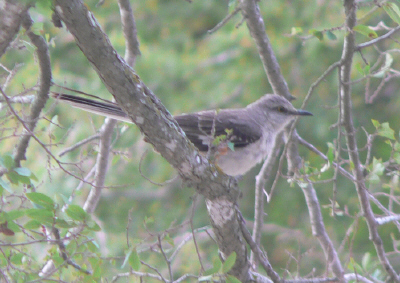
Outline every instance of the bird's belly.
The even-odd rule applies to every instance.
[[[229,152],[225,155],[221,155],[217,157],[217,164],[222,170],[225,173],[232,176],[236,176],[245,174],[248,171],[263,160],[264,160],[267,155],[268,151],[267,150],[266,141],[260,141],[255,143],[244,148],[238,148],[234,151],[229,150]]]

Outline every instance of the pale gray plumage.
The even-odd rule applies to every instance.
[[[216,163],[226,174],[234,176],[242,175],[266,158],[273,145],[276,135],[282,131],[285,126],[297,116],[302,115],[313,115],[309,112],[295,109],[289,101],[279,95],[269,94],[243,108],[236,109],[212,110],[180,115],[174,117],[191,142],[203,153],[207,153],[210,147],[215,147],[214,152]],[[130,119],[116,103],[110,102],[103,102],[72,95],[54,93],[53,96],[59,100],[70,104],[75,107],[94,113],[106,116],[115,119],[132,123]],[[224,137],[218,142],[213,144],[215,137]]]

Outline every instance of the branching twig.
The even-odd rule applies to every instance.
[[[393,282],[400,282],[400,278],[386,256],[383,244],[377,229],[377,224],[369,200],[364,178],[362,165],[360,161],[358,148],[355,133],[356,131],[353,125],[351,90],[351,86],[349,83],[351,80],[351,69],[355,47],[355,37],[353,29],[356,24],[356,15],[357,5],[354,0],[346,0],[344,3],[346,18],[346,25],[347,33],[345,37],[342,59],[340,89],[340,93],[343,107],[342,110],[343,125],[346,132],[346,141],[350,160],[353,165],[353,174],[356,179],[355,185],[364,217],[367,223],[370,237],[375,247],[379,260]]]
[[[298,142],[310,150],[318,155],[326,161],[328,161],[328,157],[320,151],[313,145],[308,142],[301,137],[299,136],[297,136]],[[353,176],[347,171],[340,166],[339,165],[338,163],[334,162],[331,163],[336,167],[334,168],[338,168],[339,172],[345,177],[351,181],[354,182],[355,180],[354,176]]]
[[[100,134],[97,133],[85,139],[84,139],[72,146],[64,149],[59,153],[59,157],[61,157],[67,153],[72,151],[89,142],[95,139],[96,139],[100,138]]]
[[[220,22],[213,28],[207,32],[210,34],[213,33],[219,29],[223,26],[232,18],[240,11],[240,7],[238,6]]]
[[[359,51],[364,48],[374,45],[381,41],[391,37],[394,34],[400,30],[400,26],[397,26],[390,31],[385,34],[370,41],[357,45],[354,49],[355,51]]]

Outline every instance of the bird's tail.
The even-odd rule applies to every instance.
[[[76,108],[84,110],[93,113],[104,116],[114,119],[126,122],[132,123],[131,119],[129,118],[117,104],[110,101],[104,101],[100,102],[93,99],[89,99],[78,96],[66,94],[52,92],[51,95],[54,98],[60,101],[67,103]]]

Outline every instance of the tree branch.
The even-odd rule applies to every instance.
[[[0,7],[0,57],[5,53],[9,45],[17,34],[20,28],[23,16],[29,8],[24,6],[20,3],[12,0],[8,0],[3,3],[3,7]]]
[[[355,47],[355,37],[353,29],[356,24],[356,15],[357,5],[354,0],[345,0],[344,3],[346,18],[346,35],[344,40],[344,44],[342,58],[340,89],[340,97],[342,105],[342,121],[346,134],[346,141],[350,160],[352,164],[352,168],[353,174],[356,179],[355,185],[357,192],[363,215],[365,218],[368,226],[370,238],[374,245],[379,259],[382,265],[391,278],[392,282],[400,282],[399,277],[386,256],[382,241],[377,229],[377,224],[369,200],[364,178],[362,164],[359,157],[359,153],[355,133],[356,131],[353,124],[351,90],[351,73],[353,58]]]
[[[25,29],[28,36],[35,47],[38,58],[39,70],[39,79],[38,83],[39,87],[36,97],[32,104],[26,124],[31,132],[35,128],[38,118],[48,99],[48,94],[50,89],[52,77],[50,61],[50,57],[47,44],[44,38],[33,33],[30,29],[32,25],[32,20],[27,11],[23,18],[22,24]],[[31,136],[28,132],[24,131],[24,134],[21,138],[15,150],[14,157],[15,163],[17,167],[20,167],[20,162],[26,159],[25,155]]]
[[[137,36],[137,32],[136,25],[132,9],[129,0],[118,0],[118,4],[120,9],[121,19],[125,40],[126,45],[125,56],[125,60],[129,66],[134,67],[136,59],[140,54],[139,43]]]
[[[241,0],[240,5],[242,12],[251,35],[255,41],[260,57],[272,88],[273,92],[282,96],[289,100],[293,100],[294,98],[290,93],[288,86],[281,73],[280,67],[271,45],[268,37],[265,31],[265,27],[263,19],[260,13],[258,5],[256,4],[257,0]]]
[[[269,40],[265,32],[264,23],[254,0],[242,0],[241,4],[242,12],[246,20],[250,32],[256,43],[269,80],[274,92],[282,95],[289,99],[293,97],[290,94],[286,83],[280,72],[280,69],[275,56],[270,45]],[[323,224],[322,215],[315,191],[310,183],[307,190],[302,187],[308,206],[312,226],[314,234],[319,240],[322,247],[324,249],[328,264],[337,277],[343,280],[343,270],[336,252]],[[287,156],[289,171],[293,172],[297,172],[300,164],[301,159],[298,153],[296,138],[291,141],[292,133],[297,137],[297,133],[294,129],[297,119],[290,127],[289,133],[287,135],[287,144],[279,163],[278,173],[282,165],[282,161],[285,154]],[[303,108],[310,97],[312,92],[319,83],[325,77],[334,69],[339,65],[334,63],[311,88],[303,104]],[[271,190],[274,188],[275,181]],[[257,238],[257,235],[252,236]]]
[[[124,110],[145,136],[145,140],[153,145],[156,150],[176,169],[186,184],[193,187],[207,199],[207,207],[221,253],[225,258],[235,250],[238,258],[230,273],[245,282],[250,279],[249,266],[247,256],[247,250],[241,235],[238,221],[235,216],[236,203],[239,193],[236,180],[218,172],[188,141],[176,122],[160,101],[146,86],[134,71],[116,52],[92,14],[80,0],[56,0],[55,5],[55,10],[75,38],[76,42],[117,102]]]

